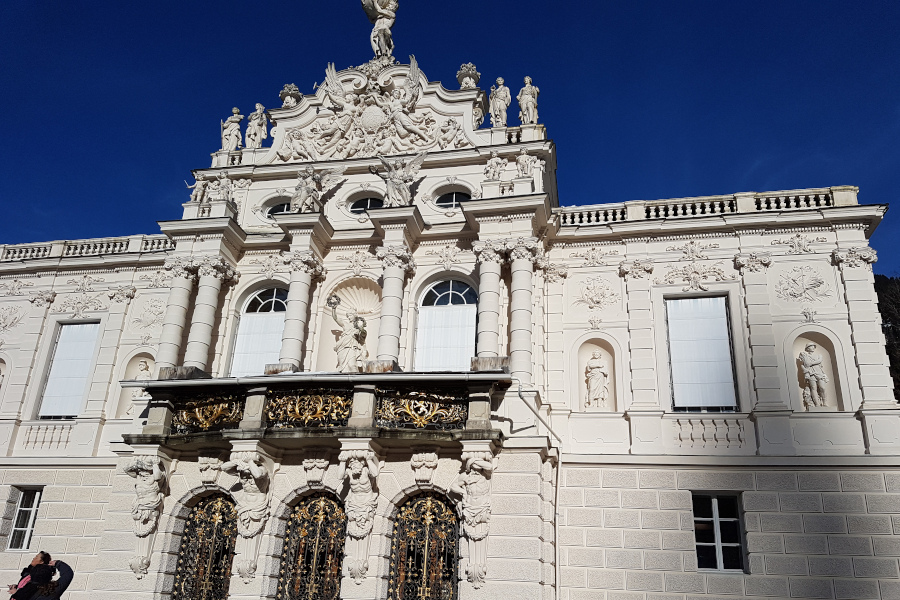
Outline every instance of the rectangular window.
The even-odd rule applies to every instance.
[[[256,376],[265,374],[265,365],[279,363],[286,312],[246,313],[241,316],[236,338],[230,374],[233,377]]]
[[[419,308],[414,371],[469,371],[471,367],[471,360],[475,353],[475,347],[477,308],[476,304],[425,306]]]
[[[737,407],[726,300],[724,297],[666,299],[671,383],[674,409],[686,410],[733,410]]]
[[[738,504],[738,497],[734,495],[711,495],[693,494],[693,512],[697,560],[699,569],[722,570],[744,570],[744,552],[742,540],[741,523]]]
[[[39,418],[71,418],[81,413],[100,327],[99,323],[61,324],[52,358],[39,413]]]
[[[8,548],[12,550],[28,550],[33,532],[35,520],[37,514],[41,496],[41,490],[31,489],[20,490],[20,495],[14,518],[13,527],[10,536]]]

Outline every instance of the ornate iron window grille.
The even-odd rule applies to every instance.
[[[175,409],[172,422],[172,428],[174,432],[182,434],[221,430],[228,428],[236,428],[243,417],[245,397],[232,394],[211,394],[203,397],[184,398],[176,399]]]
[[[390,562],[390,574],[388,588],[388,600],[456,600],[458,596],[459,526],[457,517],[452,505],[446,498],[434,493],[427,493],[410,499],[400,507],[393,528]]]
[[[375,417],[377,427],[394,428],[448,430],[463,429],[468,418],[468,398],[466,393],[451,391],[442,394],[404,389],[378,389]]]
[[[284,539],[276,600],[337,600],[340,595],[342,566],[347,518],[341,503],[328,494],[321,493],[304,498],[294,509],[290,516]]]
[[[341,427],[346,426],[352,410],[352,391],[344,389],[313,389],[309,390],[269,390],[267,394],[267,414],[269,426],[277,428],[316,427]]]
[[[203,499],[189,514],[181,541],[171,600],[227,600],[237,531],[237,516],[233,500],[222,494],[217,494]]]

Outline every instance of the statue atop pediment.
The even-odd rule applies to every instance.
[[[398,9],[398,0],[362,0],[362,6],[373,25],[373,29],[370,38],[371,43],[376,59],[393,56],[394,45],[391,30],[396,20],[396,13]]]

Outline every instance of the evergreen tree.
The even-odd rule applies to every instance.
[[[882,316],[884,333],[886,340],[886,347],[890,362],[890,370],[894,383],[894,396],[900,401],[900,278],[875,275],[875,287],[878,297],[879,309]]]

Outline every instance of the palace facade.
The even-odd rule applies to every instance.
[[[379,599],[635,600],[751,597],[900,599],[900,413],[888,371],[871,267],[877,256],[867,243],[888,207],[859,204],[854,186],[610,204],[557,196],[556,147],[538,118],[538,89],[528,79],[516,98],[502,80],[486,91],[473,64],[462,66],[453,90],[428,80],[413,58],[401,65],[392,56],[393,43],[376,14],[372,62],[338,73],[331,65],[314,95],[287,84],[279,108],[229,116],[210,167],[199,169],[181,220],[160,222],[161,234],[0,246],[0,517],[0,569],[11,584],[38,549],[67,561],[76,569],[70,600]],[[511,107],[520,108],[522,126],[506,126]]]

